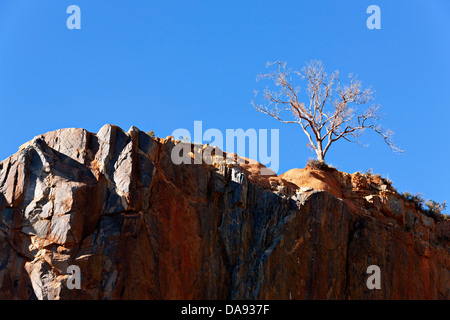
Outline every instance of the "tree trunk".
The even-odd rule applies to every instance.
[[[325,163],[324,159],[325,155],[323,151],[322,144],[322,142],[320,141],[318,141],[316,150],[317,160],[321,162]]]
[[[324,159],[324,155],[322,151],[318,150],[319,151],[316,151],[317,160],[321,162],[325,163]]]

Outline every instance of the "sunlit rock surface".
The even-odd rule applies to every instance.
[[[173,164],[170,153],[178,140],[153,138],[133,127],[126,133],[116,126],[106,125],[96,134],[80,129],[63,129],[39,136],[22,146],[16,154],[0,163],[0,299],[450,299],[450,221],[437,221],[418,212],[389,186],[356,173],[352,175],[333,170],[294,169],[280,176],[260,177],[258,173],[261,165],[254,162],[238,165],[204,164]],[[366,285],[368,265],[378,265],[381,270],[381,290],[369,290]],[[69,265],[77,265],[81,271],[81,289],[67,289]]]

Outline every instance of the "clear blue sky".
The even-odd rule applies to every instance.
[[[204,128],[280,128],[280,173],[296,167],[303,167],[311,154],[306,147],[306,139],[296,126],[282,124],[254,110],[250,104],[255,89],[263,89],[264,85],[255,81],[267,61],[284,60],[292,67],[301,66],[310,59],[322,60],[329,72],[339,68],[341,74],[355,73],[364,84],[373,86],[384,115],[383,125],[396,131],[395,141],[407,152],[403,155],[393,154],[378,136],[367,134],[361,140],[371,145],[366,148],[344,142],[335,145],[327,156],[329,162],[346,172],[365,171],[369,168],[393,180],[399,191],[419,192],[437,201],[450,200],[449,132],[450,108],[450,0],[406,1],[359,0],[349,1],[286,1],[264,0],[252,1],[216,0],[198,1],[14,0],[0,0],[0,79],[1,137],[0,158],[3,159],[16,152],[19,146],[39,134],[65,127],[81,127],[96,133],[104,123],[117,124],[127,131],[132,124],[142,130],[152,130],[164,138],[177,128],[193,129],[193,120],[202,120]],[[80,6],[82,14],[82,30],[67,30],[66,25],[66,8],[73,4]],[[366,9],[371,3],[381,7],[382,30],[368,30],[366,26]]]

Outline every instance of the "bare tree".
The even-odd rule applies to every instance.
[[[252,103],[257,110],[270,116],[284,123],[294,123],[299,124],[309,140],[308,146],[314,150],[319,161],[325,162],[325,157],[331,145],[341,139],[351,142],[356,142],[359,137],[366,129],[370,129],[379,134],[393,151],[402,152],[392,141],[393,131],[382,128],[377,122],[381,119],[377,112],[381,105],[370,104],[374,99],[374,93],[371,88],[363,89],[360,81],[356,80],[354,76],[349,74],[349,84],[341,85],[338,70],[329,75],[325,72],[321,61],[311,61],[300,71],[286,70],[286,63],[277,62],[268,63],[266,67],[274,69],[270,73],[258,75],[258,79],[272,79],[279,91],[264,90],[264,97],[268,104],[258,104]],[[302,100],[300,96],[300,87],[294,86],[293,81],[294,77],[306,82],[306,100]],[[357,108],[361,105],[369,105],[367,109],[361,112]],[[289,118],[282,117],[281,111],[287,111]]]

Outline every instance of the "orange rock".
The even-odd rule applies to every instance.
[[[351,175],[334,169],[318,170],[309,167],[291,170],[279,176],[273,174],[262,176],[263,165],[248,159],[226,154],[236,160],[235,164],[220,163],[220,155],[212,155],[213,163],[175,165],[170,157],[177,140],[150,137],[133,126],[127,133],[115,126],[105,125],[96,135],[81,129],[62,129],[39,136],[20,147],[19,152],[0,163],[0,299],[328,299],[448,299],[450,295],[450,227],[448,221],[436,221],[418,212],[391,187],[378,178],[356,173]],[[366,285],[368,265],[378,265],[381,270],[381,290],[369,290]],[[67,288],[67,270],[73,264],[81,269],[81,290]],[[192,146],[192,158],[208,146]]]

